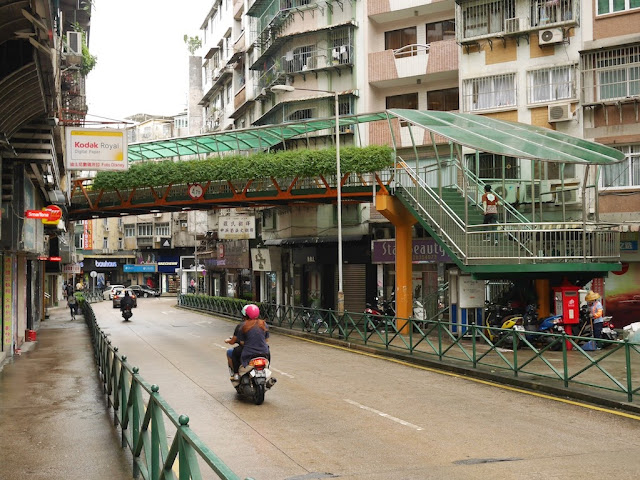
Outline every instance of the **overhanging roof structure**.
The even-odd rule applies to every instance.
[[[550,129],[476,115],[450,112],[393,109],[380,112],[339,117],[339,125],[344,126],[398,118],[446,138],[454,143],[483,152],[519,158],[533,159],[550,162],[602,165],[620,162],[625,159],[624,154],[616,149],[561,133]],[[298,138],[309,133],[335,128],[334,117],[244,129],[230,130],[200,135],[132,144],[128,148],[129,161],[170,158],[178,156],[207,155],[234,151],[259,150],[268,149],[289,139]]]

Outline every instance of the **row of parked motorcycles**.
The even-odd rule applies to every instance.
[[[381,330],[385,329],[392,330],[395,326],[396,313],[395,304],[395,298],[393,294],[390,300],[379,297],[375,298],[375,306],[367,302],[364,314],[367,331]],[[412,320],[422,322],[426,320],[426,311],[422,303],[414,298],[413,307]]]
[[[529,343],[544,346],[548,345],[550,350],[562,350],[562,342],[552,335],[539,335],[543,334],[562,334],[566,332],[565,325],[562,315],[552,315],[542,319],[538,319],[537,306],[533,304],[526,305],[523,311],[517,309],[509,302],[504,305],[491,302],[485,302],[484,323],[486,337],[495,345],[499,345],[509,349],[513,343],[512,331],[525,332],[525,337]],[[584,343],[589,341],[588,337],[593,337],[592,322],[588,305],[584,304],[580,307],[579,322],[571,325],[571,335],[579,337],[575,343]],[[605,316],[603,320],[603,326],[600,338],[608,340],[618,340],[618,333],[614,328],[611,316]],[[522,347],[521,343],[516,341],[516,348]]]

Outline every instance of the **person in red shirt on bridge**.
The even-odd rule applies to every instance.
[[[491,189],[491,185],[485,185],[484,189],[485,191],[482,197],[482,201],[484,213],[484,218],[483,223],[489,225],[498,223],[498,199]],[[493,233],[494,244],[497,245],[498,241],[497,233]],[[488,234],[484,241],[491,241],[491,234]],[[495,230],[496,227],[488,227],[489,230]]]

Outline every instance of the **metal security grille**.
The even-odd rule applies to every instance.
[[[640,96],[640,44],[626,47],[603,50],[587,53],[581,57],[582,89],[583,102],[587,104],[596,102],[614,100]]]
[[[490,109],[516,105],[516,90],[515,73],[507,74],[465,80],[463,85],[464,89],[463,94],[464,112]]]
[[[576,98],[575,88],[575,66],[570,65],[568,66],[561,66],[533,71],[529,71],[527,75],[527,96],[529,104]]]

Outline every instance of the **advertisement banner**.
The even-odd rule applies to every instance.
[[[156,265],[142,265],[124,264],[123,267],[123,272],[126,273],[142,272],[147,273],[156,273]]]
[[[127,149],[127,139],[126,130],[106,129],[66,128],[66,139],[67,149],[66,153],[67,163],[67,169],[72,170],[113,171],[124,171],[128,170]]]

